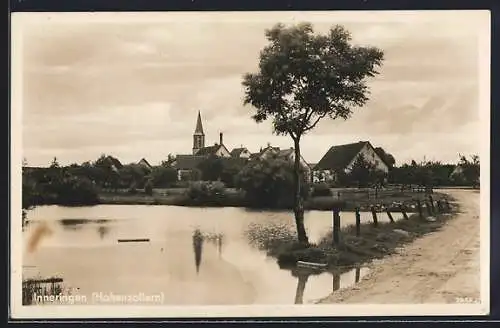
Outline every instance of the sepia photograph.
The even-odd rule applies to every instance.
[[[488,11],[447,11],[199,12],[81,13],[13,13],[12,18],[10,284],[12,318],[229,317],[479,315],[489,312],[490,15]]]

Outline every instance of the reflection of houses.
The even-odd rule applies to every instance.
[[[199,273],[202,260],[203,245],[205,241],[214,244],[216,247],[220,259],[222,252],[223,238],[223,234],[215,234],[203,233],[198,229],[196,229],[193,234],[193,247],[195,259],[196,272]]]
[[[336,179],[336,175],[341,172],[349,173],[353,165],[359,156],[363,156],[365,160],[375,165],[376,168],[387,173],[389,171],[389,167],[377,153],[369,141],[360,141],[360,142],[335,146],[331,147],[318,163],[313,168],[313,182],[326,181],[331,181]]]

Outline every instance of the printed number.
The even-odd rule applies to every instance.
[[[478,299],[470,297],[455,297],[456,303],[462,303],[467,304],[476,303],[480,303],[480,301]]]

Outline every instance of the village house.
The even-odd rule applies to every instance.
[[[148,170],[152,170],[153,167],[150,164],[145,158],[142,158],[137,164],[147,169]]]
[[[349,173],[351,170],[353,165],[359,156],[363,156],[365,160],[374,165],[379,170],[388,173],[389,167],[378,154],[375,149],[369,141],[361,141],[359,142],[335,146],[332,146],[321,159],[312,169],[312,176],[313,182],[324,182],[335,181],[339,172]]]
[[[278,147],[274,147],[269,144],[265,148],[261,148],[259,152],[253,154],[246,148],[242,145],[234,149],[230,152],[224,144],[223,133],[219,133],[219,142],[209,146],[205,146],[205,135],[200,111],[198,114],[195,129],[193,136],[193,143],[192,154],[185,154],[177,155],[174,160],[169,161],[169,166],[177,170],[179,180],[183,180],[194,179],[195,172],[203,161],[211,156],[215,156],[221,158],[227,158],[227,160],[247,161],[250,160],[264,160],[273,157],[284,159],[292,163],[294,162],[295,155],[293,147],[288,149],[281,149]],[[301,157],[301,164],[307,175],[311,177],[311,168],[305,160]]]
[[[251,154],[250,159],[253,160],[263,160],[268,159],[273,157],[276,158],[283,159],[290,162],[290,163],[294,163],[295,158],[295,154],[293,146],[287,149],[280,149],[280,147],[276,147],[272,146],[268,143],[266,147],[261,149],[258,153]],[[311,176],[311,167],[305,160],[301,155],[300,163],[302,167],[307,175],[307,176]]]
[[[238,158],[249,159],[251,155],[250,151],[246,148],[242,146],[239,148],[235,148],[231,151],[230,155],[234,158]]]
[[[108,165],[113,171],[117,172],[121,169],[123,168],[123,164],[116,158],[110,155],[108,155],[103,159],[103,163],[102,164]]]

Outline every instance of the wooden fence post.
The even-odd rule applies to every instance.
[[[360,236],[361,223],[360,216],[360,211],[359,207],[357,207],[355,208],[356,226],[356,236]]]
[[[355,276],[355,283],[358,283],[360,279],[360,267],[356,267]]]
[[[430,195],[428,196],[430,204],[431,207],[430,207],[433,214],[435,212],[434,201],[432,195]]]
[[[400,210],[405,220],[408,220],[409,218],[406,212],[404,205],[401,204],[399,207],[400,207]]]
[[[438,200],[436,201],[437,205],[437,209],[439,213],[442,213],[443,211],[442,201],[441,200]]]
[[[333,241],[334,245],[338,245],[339,244],[340,220],[339,208],[334,208],[333,211]]]
[[[378,226],[378,222],[377,213],[374,206],[371,206],[371,211],[373,219],[374,226],[376,227]]]
[[[418,198],[417,202],[417,206],[420,219],[421,218],[423,218],[423,214],[421,201]]]
[[[446,209],[446,211],[450,211],[451,210],[451,206],[448,200],[449,199],[445,199]]]
[[[388,207],[384,205],[387,215],[391,223],[394,223],[394,220],[390,211],[389,207]]]
[[[425,202],[428,216],[432,216],[432,209],[429,203],[430,202]]]

